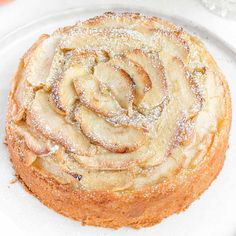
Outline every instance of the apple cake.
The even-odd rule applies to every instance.
[[[26,53],[20,61],[13,79],[9,99],[6,127],[6,136],[10,157],[17,176],[27,189],[47,206],[66,216],[82,222],[84,224],[115,228],[128,226],[136,228],[153,225],[170,215],[184,210],[208,188],[223,166],[231,122],[231,106],[229,88],[215,61],[198,38],[187,33],[181,28],[165,20],[136,13],[109,13],[59,29],[50,35],[43,34]]]

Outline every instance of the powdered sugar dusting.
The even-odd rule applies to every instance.
[[[177,146],[183,147],[190,140],[195,128],[195,118],[203,108],[206,95],[203,79],[205,65],[199,54],[193,45],[189,45],[187,39],[183,37],[179,28],[166,24],[154,18],[135,14],[119,14],[107,13],[105,16],[79,23],[64,30],[56,31],[59,43],[55,49],[52,63],[45,84],[31,89],[35,91],[39,89],[47,98],[46,107],[40,105],[28,107],[26,121],[28,125],[44,135],[46,139],[53,141],[54,146],[49,154],[53,156],[62,147],[66,152],[87,158],[97,172],[93,170],[86,172],[88,168],[84,162],[78,169],[83,170],[83,178],[78,177],[82,185],[86,182],[91,173],[106,184],[112,189],[114,179],[100,177],[108,173],[120,177],[121,173],[116,164],[121,158],[126,165],[123,172],[132,179],[142,176],[147,179],[155,172],[150,169],[155,169],[154,164],[161,166]],[[128,153],[121,153],[114,146],[107,148],[109,141],[116,138],[109,136],[110,140],[105,137],[101,135],[103,127],[96,128],[97,123],[90,122],[93,126],[95,133],[87,133],[83,128],[81,120],[76,120],[75,106],[83,107],[96,114],[99,118],[107,121],[112,130],[115,126],[118,131],[127,133],[128,128],[142,133],[146,137],[137,150],[132,150]],[[194,97],[186,106],[188,97],[178,96],[178,92],[183,88],[175,81],[183,79],[181,76],[172,81],[175,94],[168,86],[168,70],[164,70],[165,61],[159,59],[166,56],[171,57],[177,57],[186,71],[186,92]],[[112,64],[113,70],[109,75],[105,74],[105,68],[100,75],[109,77],[107,81],[97,78],[96,67],[102,64],[107,64],[118,57],[121,61],[125,58],[129,60],[124,69],[120,65]],[[67,85],[71,90],[70,94],[60,94],[58,90],[59,84],[66,76],[70,77]],[[61,97],[67,99],[72,92],[77,93],[75,99],[63,110],[60,101]],[[110,172],[102,171],[100,167],[106,163],[105,158],[109,161],[109,165],[114,167]],[[127,57],[136,50],[144,55],[138,59]],[[86,85],[86,80],[97,81],[98,86]],[[145,73],[144,80],[136,80],[137,73],[141,73]],[[110,87],[114,85],[121,88],[118,94]],[[127,136],[127,143],[132,147],[136,142],[130,143],[133,139]],[[122,99],[128,96],[128,105],[121,104]],[[81,90],[76,88],[75,83],[83,76],[79,85]],[[127,163],[125,158],[129,158],[133,154],[132,164]],[[26,70],[25,76],[31,76],[30,70]],[[122,185],[120,180],[115,187],[118,189]],[[96,156],[97,150],[101,150],[100,155]],[[101,110],[101,106],[103,106],[110,109]],[[113,107],[109,102],[114,99]],[[75,171],[74,176],[81,176]],[[55,104],[50,104],[52,98]],[[40,117],[44,111],[45,117]],[[81,162],[74,161],[73,165]],[[147,69],[151,65],[153,70]],[[118,73],[112,73],[122,71],[122,75]],[[151,152],[147,151],[147,144]],[[157,85],[156,90],[151,88]],[[131,89],[127,92],[129,84]],[[175,127],[173,132],[170,127]],[[32,107],[35,108],[32,115]],[[171,116],[177,116],[173,120]],[[149,91],[159,91],[153,93]],[[138,97],[138,88],[140,96]],[[173,102],[176,98],[177,102]]]
[[[168,98],[164,98],[162,103],[158,106],[152,109],[146,114],[145,115],[136,110],[134,111],[133,112],[131,116],[125,115],[124,114],[117,116],[115,116],[111,118],[107,118],[107,122],[108,121],[116,125],[118,124],[121,125],[132,126],[140,128],[143,128],[149,131],[154,127],[155,123],[161,115],[162,109],[163,111],[164,106],[166,106],[168,101]]]

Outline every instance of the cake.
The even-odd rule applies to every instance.
[[[12,86],[9,95],[6,128],[6,138],[10,157],[17,176],[27,189],[47,206],[66,216],[90,225],[114,228],[125,226],[137,228],[156,224],[169,215],[183,211],[206,190],[219,173],[224,163],[231,121],[231,105],[228,85],[216,63],[199,39],[189,34],[179,27],[165,20],[136,13],[108,13],[57,30],[50,35],[43,34],[25,54],[20,61],[12,82]]]

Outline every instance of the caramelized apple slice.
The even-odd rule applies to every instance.
[[[22,79],[19,83],[15,93],[15,99],[19,108],[23,108],[23,109],[27,108],[33,99],[34,97],[34,93],[33,88],[28,85],[26,81]]]
[[[52,173],[57,177],[63,177],[59,179],[65,182],[63,183],[70,183],[71,180],[76,181],[79,186],[77,187],[82,187],[86,189],[119,191],[129,188],[133,183],[133,176],[125,171],[103,171],[89,170],[85,169],[67,153],[58,151],[56,154],[56,158],[51,156],[44,158],[40,158],[37,160],[37,164]]]
[[[104,57],[102,52],[97,55],[98,54],[94,51],[90,50],[85,50],[79,51],[75,50],[73,51],[69,51],[62,49],[58,49],[53,59],[52,64],[49,75],[46,79],[46,87],[48,91],[51,89],[58,79],[62,76],[63,72],[72,67],[76,65],[80,65],[83,72],[80,73],[90,73],[92,69],[92,68],[96,63],[97,58],[102,57],[102,55],[105,59],[105,54]]]
[[[96,51],[90,50],[75,51],[77,50],[73,51],[72,56],[69,60],[68,62],[68,66],[80,65],[82,70],[85,73],[91,73],[92,68],[95,66],[98,59],[98,54]]]
[[[90,171],[92,170],[86,172],[89,173],[84,175],[84,179],[83,177],[80,182],[82,186],[86,189],[108,191],[120,191],[125,190],[132,186],[133,182],[133,179],[131,175],[130,175],[125,171],[118,171],[120,172],[114,171]]]
[[[77,97],[74,86],[73,81],[83,75],[88,74],[92,72],[92,68],[95,66],[98,56],[96,52],[91,50],[78,51],[74,50],[76,51],[71,52],[69,57],[65,64],[65,71],[59,77],[54,79],[52,86],[52,91],[51,98],[54,103],[61,113],[64,114],[68,112],[75,101]],[[66,55],[63,56],[66,57]]]
[[[158,28],[174,32],[182,32],[182,28],[174,25],[168,21],[165,20],[157,17],[145,16],[141,14],[137,13],[131,13],[127,12],[119,14],[118,14],[111,12],[107,12],[102,15],[94,18],[89,19],[83,22],[78,22],[78,26],[82,28],[87,28],[112,29],[116,28],[119,29],[123,28],[125,29],[136,30],[143,33],[144,32],[150,33],[150,29],[156,29]]]
[[[151,145],[147,140],[141,147],[136,150],[132,152],[126,153],[116,153],[108,151],[106,152],[102,151],[101,153],[97,153],[92,159],[88,156],[84,156],[73,154],[73,156],[80,165],[87,169],[108,170],[126,170],[130,168],[134,165],[142,165],[142,163],[146,163],[148,159],[149,159],[153,156],[155,156],[156,163],[160,164],[160,163],[164,160],[155,155],[155,146],[151,146]]]
[[[132,106],[135,92],[134,83],[128,74],[123,70],[107,64],[105,63],[99,63],[94,69],[94,76],[101,84],[107,88],[119,103],[122,108],[129,110]]]
[[[19,121],[23,119],[25,115],[25,111],[33,99],[34,97],[34,93],[33,89],[29,84],[26,79],[25,73],[24,70],[24,65],[23,60],[21,60],[16,73],[14,77],[15,78],[13,86],[14,86],[14,91],[9,95],[12,96],[17,105],[17,109],[11,111],[14,117],[15,118],[13,118],[15,122]]]
[[[163,62],[167,78],[169,93],[172,99],[177,103],[179,108],[182,108],[182,111],[188,111],[192,106],[194,104],[198,103],[199,101],[196,96],[192,90],[191,85],[191,81],[188,75],[185,67],[183,63],[180,59],[167,54],[164,58],[162,56],[161,59]]]
[[[59,110],[61,114],[65,114],[68,113],[71,107],[74,103],[76,101],[77,95],[73,84],[73,80],[79,75],[79,71],[76,67],[72,67],[65,71],[64,73],[53,85],[51,95],[51,99],[52,101]]]
[[[189,52],[189,47],[186,41],[183,39],[177,36],[175,33],[166,31],[159,29],[157,30],[153,30],[154,34],[154,41],[157,40],[161,47],[163,54],[167,53],[173,56],[178,58],[184,62],[185,63],[187,63]]]
[[[149,77],[151,81],[152,85],[151,89],[147,92],[139,105],[140,110],[145,113],[149,110],[159,105],[160,105],[164,98],[167,94],[167,90],[166,81],[164,74],[164,70],[162,65],[159,59],[157,54],[148,54],[138,49],[137,49],[127,53],[126,55],[130,60],[135,62],[142,66],[149,76]]]
[[[40,38],[30,50],[28,53],[29,57],[26,55],[25,61],[26,67],[26,73],[27,79],[30,84],[35,87],[38,87],[44,85],[46,81],[47,76],[48,76],[55,52],[56,46],[58,45],[59,39],[59,35],[55,34],[51,36],[45,35],[41,36]]]
[[[50,106],[48,99],[48,95],[43,92],[44,91],[39,90],[36,94],[35,98],[27,114],[27,119],[26,117],[27,124],[36,129],[46,137],[64,146],[68,150],[72,152],[77,153],[81,155],[90,155],[94,151],[94,147],[80,131],[80,130],[70,124],[66,123],[63,117],[56,113],[54,111]]]
[[[31,166],[37,159],[37,155],[31,151],[29,150],[25,150],[24,153],[24,162],[26,166]]]
[[[54,146],[47,140],[43,140],[42,138],[36,137],[32,133],[24,123],[22,123],[18,125],[14,125],[14,128],[17,133],[24,138],[25,141],[28,148],[34,153],[38,155],[45,155],[49,154],[54,150],[56,149],[56,146]]]
[[[182,28],[174,25],[162,19],[154,17],[145,17],[138,15],[127,13],[115,17],[111,14],[107,14],[94,19],[90,19],[84,22],[78,24],[78,28],[86,28],[90,27],[92,29],[94,28],[110,30],[114,29],[118,31],[122,32],[122,30],[126,31],[131,32],[135,35],[139,33],[147,39],[151,38],[151,42],[155,45],[156,49],[158,46],[168,52],[173,56],[179,57],[182,61],[187,62],[189,51],[189,47],[186,41],[182,38],[180,36],[184,34]],[[135,48],[141,48],[140,46]]]
[[[93,141],[98,143],[107,149],[113,152],[117,152],[122,153],[127,152],[131,152],[139,148],[144,142],[146,136],[143,130],[134,128],[135,127],[129,127],[115,126],[105,120],[101,117],[96,114],[92,111],[83,106],[81,106],[77,111],[75,117],[80,122],[81,128],[84,134]]]
[[[101,114],[107,117],[111,117],[122,114],[124,112],[122,108],[121,108],[119,104],[110,93],[101,88],[100,87],[99,81],[95,80],[92,75],[85,74],[85,75],[78,76],[78,77],[74,82],[75,89],[80,98],[80,102],[84,105],[97,113]]]
[[[143,47],[146,44],[138,37],[130,31],[124,30],[123,29],[107,30],[102,31],[95,29],[82,29],[75,26],[70,29],[62,38],[60,42],[60,48],[63,50],[69,50],[78,48],[82,49],[90,47],[91,48],[99,48],[99,50],[103,50],[108,52],[111,57],[120,54],[125,51]],[[143,36],[142,35],[138,33],[139,36]]]
[[[115,58],[110,60],[109,63],[110,64],[114,66],[116,66],[126,71],[130,76],[134,82],[135,84],[135,93],[134,104],[137,105],[140,103],[143,98],[145,94],[145,93],[149,91],[152,85],[151,81],[148,75],[144,69],[137,63],[125,57],[117,57]]]
[[[169,98],[170,100],[168,104],[164,109],[161,116],[158,121],[156,125],[159,135],[155,142],[155,146],[159,147],[157,151],[158,156],[165,156],[170,154],[172,149],[174,148],[179,141],[180,136],[179,136],[181,132],[186,131],[186,120],[191,116],[190,112],[192,107],[197,101],[196,97],[192,91],[190,87],[186,70],[182,62],[178,59],[170,56],[164,64],[165,65],[169,91]],[[155,159],[148,161],[151,163],[155,163]]]
[[[44,88],[48,91],[50,91],[54,82],[55,81],[60,77],[64,70],[65,62],[65,56],[63,51],[58,48],[59,49],[55,51],[55,54],[51,64],[51,67],[48,75],[45,80],[45,86]]]

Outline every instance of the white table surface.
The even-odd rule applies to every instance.
[[[221,18],[211,13],[201,4],[200,0],[127,0],[84,0],[16,0],[8,4],[0,6],[0,38],[7,34],[9,32],[24,24],[54,12],[69,8],[89,6],[94,5],[94,7],[101,4],[105,5],[110,4],[124,3],[138,7],[142,6],[151,8],[155,11],[169,15],[177,16],[181,16],[197,24],[206,28],[217,35],[230,45],[236,51],[236,21]],[[8,234],[13,230],[9,230],[9,227],[14,227],[14,222],[9,226],[9,219],[4,218],[0,208],[0,235],[7,236],[13,234]],[[21,235],[21,229],[18,229],[19,235]],[[108,8],[103,11],[108,11]]]

